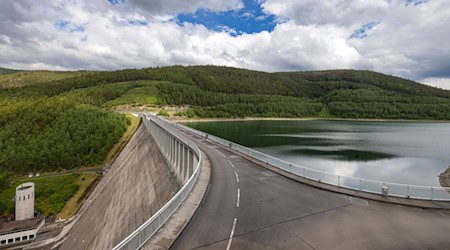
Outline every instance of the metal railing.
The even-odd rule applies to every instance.
[[[195,167],[192,173],[179,191],[158,211],[149,219],[127,237],[114,247],[113,250],[124,249],[139,249],[150,239],[173,214],[185,199],[191,191],[198,178],[200,165],[202,161],[200,150],[194,143],[175,132],[168,126],[164,126],[164,124],[159,118],[151,117],[148,121],[144,115],[143,120],[144,125],[153,133],[152,137],[154,138],[157,145],[167,161],[178,162],[170,158],[175,156],[174,155],[175,150],[184,157],[190,154],[185,154],[186,151],[181,151],[175,147],[175,144],[170,142],[165,136],[169,136],[173,139],[185,146],[194,152],[195,158],[192,159]],[[160,131],[163,133],[154,132],[155,129]],[[188,169],[189,164],[185,166]],[[182,159],[189,159],[188,157]]]
[[[346,176],[342,176],[305,167],[297,164],[291,163],[235,143],[213,135],[179,124],[175,123],[176,125],[197,135],[209,139],[229,148],[230,148],[280,169],[295,175],[311,180],[327,184],[352,190],[395,197],[414,199],[440,201],[450,201],[450,188],[422,186],[402,184],[378,181]],[[383,194],[383,191],[388,192]]]

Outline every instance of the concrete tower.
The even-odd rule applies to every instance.
[[[16,195],[15,216],[15,220],[17,221],[34,218],[34,206],[35,188],[35,184],[31,182],[27,182],[20,185],[16,188]]]

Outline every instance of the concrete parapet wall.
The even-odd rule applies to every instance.
[[[145,119],[143,121],[144,124],[150,132],[167,163],[171,168],[180,184],[184,185],[187,181],[192,175],[194,170],[194,166],[198,165],[199,158],[197,154],[187,142],[179,139],[173,134],[167,130],[161,127],[165,125],[162,125],[157,119],[149,117],[151,118],[149,120]]]

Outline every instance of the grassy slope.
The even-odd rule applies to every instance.
[[[58,176],[40,177],[19,179],[13,182],[9,188],[0,193],[0,215],[6,216],[14,214],[14,207],[15,187],[25,182],[34,182],[36,195],[35,204],[35,209],[47,216],[56,214],[63,209],[67,200],[75,194],[80,186],[77,182],[84,177],[85,174],[77,173],[69,174]]]
[[[237,94],[247,93],[315,98],[322,97],[336,89],[360,89],[381,90],[402,95],[431,96],[449,98],[450,92],[421,84],[408,80],[375,72],[354,70],[336,70],[322,71],[267,73],[227,67],[205,66],[194,66],[186,67],[174,66],[168,67],[143,69],[139,70],[127,70],[108,72],[89,72],[85,71],[67,72],[45,71],[30,71],[0,76],[0,87],[16,86],[37,85],[50,82],[54,85],[70,85],[69,80],[77,84],[72,87],[81,88],[87,85],[91,86],[129,81],[144,80],[154,80],[178,83],[185,85],[196,85],[202,90],[215,92]],[[141,98],[146,86],[140,86],[141,88],[131,91],[127,97],[117,99],[115,104],[111,99],[111,105],[139,103],[146,100]],[[153,91],[150,86],[149,91]],[[48,87],[53,85],[44,85]]]
[[[271,116],[280,117],[318,117],[384,119],[409,119],[450,120],[450,91],[435,88],[404,79],[369,71],[351,70],[340,70],[268,73],[227,67],[207,66],[173,66],[157,68],[136,69],[102,72],[57,72],[41,71],[23,72],[29,80],[21,80],[21,73],[14,74],[13,82],[18,81],[20,85],[29,86],[18,91],[8,91],[10,96],[24,96],[30,97],[43,96],[66,95],[84,103],[107,108],[112,107],[122,111],[131,110],[153,110],[159,105],[192,107],[191,112],[182,112],[178,115],[193,117],[263,117]],[[317,104],[327,105],[329,112],[323,113]],[[176,83],[177,87],[170,87],[168,82]],[[166,91],[160,92],[164,84]],[[116,92],[108,94],[112,89]],[[296,100],[291,98],[302,98]]]
[[[156,86],[157,82],[155,81],[137,81],[135,82],[141,85],[129,90],[124,94],[117,98],[109,101],[103,104],[103,107],[113,107],[121,105],[142,106],[151,106],[157,104],[157,91],[158,91]]]
[[[85,172],[87,173],[83,173],[82,177],[77,179],[75,182],[80,187],[74,194],[65,204],[64,208],[58,213],[57,217],[63,219],[67,219],[75,215],[90,193],[95,187],[101,177],[98,173],[91,173]]]
[[[19,178],[12,182],[9,188],[0,192],[0,216],[12,216],[14,212],[14,203],[13,198],[15,194],[15,187],[25,182],[35,182],[36,186],[36,201],[35,209],[47,216],[58,214],[57,218],[67,219],[74,215],[84,202],[86,198],[101,178],[99,174],[92,172],[83,172],[81,173],[63,173],[50,176],[46,176],[31,178]],[[120,139],[113,147],[106,158],[105,163],[111,163],[126,145],[140,124],[140,119],[131,115],[126,115],[131,122],[127,130]]]
[[[0,75],[5,74],[11,74],[15,73],[20,72],[20,70],[16,70],[3,68],[0,68]]]
[[[110,151],[106,158],[105,163],[107,164],[111,164],[126,145],[131,138],[132,137],[139,126],[141,122],[141,119],[132,115],[128,114],[127,113],[127,118],[129,119],[131,123],[128,127],[128,129],[127,129],[119,140],[113,147]]]
[[[11,71],[6,74],[0,74],[0,87],[3,88],[20,87],[30,85],[52,82],[69,78],[82,76],[83,75],[87,75],[91,72],[85,71],[76,71],[74,72],[70,71],[66,72],[50,71],[27,71],[19,72]]]

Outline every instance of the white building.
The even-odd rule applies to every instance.
[[[45,218],[41,216],[34,218],[35,185],[31,182],[20,184],[16,189],[15,204],[15,221],[0,223],[0,248],[7,246],[17,245],[29,242],[35,239],[38,232],[45,222]]]
[[[0,224],[0,248],[7,245],[16,245],[26,243],[31,241],[35,239],[38,232],[43,225],[44,225],[45,221],[44,217],[41,216],[36,218],[19,221],[13,221]]]
[[[27,182],[20,185],[16,188],[15,207],[15,220],[17,221],[34,218],[34,205],[35,191],[35,187],[34,183],[30,182]]]

